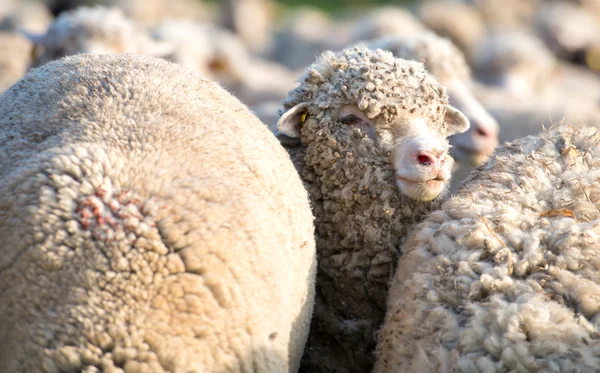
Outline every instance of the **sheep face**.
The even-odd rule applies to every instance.
[[[459,111],[449,105],[443,88],[424,69],[421,63],[393,58],[390,53],[379,50],[374,52],[357,50],[362,55],[342,54],[344,64],[338,65],[331,60],[337,56],[326,56],[327,67],[317,66],[309,70],[306,83],[289,94],[300,102],[283,113],[277,125],[279,136],[297,139],[302,147],[314,157],[322,158],[313,167],[327,167],[330,162],[360,162],[358,169],[383,168],[386,179],[376,181],[394,185],[406,196],[415,201],[429,201],[435,199],[446,187],[450,178],[453,161],[448,153],[449,147],[447,136],[466,131],[469,126],[468,119]],[[365,174],[355,175],[345,171],[346,177],[364,178]]]
[[[483,107],[473,95],[468,86],[470,79],[470,70],[461,51],[448,39],[428,31],[404,36],[393,36],[373,41],[369,45],[391,51],[396,57],[414,60],[423,60],[426,68],[432,75],[436,76],[447,89],[450,103],[463,113],[469,119],[470,127],[468,131],[452,137],[449,141],[453,147],[453,155],[457,161],[478,165],[484,162],[498,144],[498,137],[499,127],[496,121]]]
[[[469,119],[470,127],[466,132],[457,134],[450,138],[450,143],[453,147],[452,154],[457,161],[471,164],[473,166],[478,166],[485,162],[498,145],[499,126],[497,122],[473,95],[470,90],[463,81],[455,80],[447,85],[449,98],[449,102],[464,114]]]

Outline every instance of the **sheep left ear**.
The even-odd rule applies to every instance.
[[[450,136],[458,133],[462,133],[466,131],[470,128],[470,123],[467,117],[461,112],[454,107],[450,105],[445,105],[445,112],[444,121],[447,127],[447,131],[446,136]]]
[[[276,125],[277,133],[285,135],[289,137],[296,138],[300,138],[300,128],[306,117],[308,109],[308,103],[302,103],[295,106],[287,111],[281,116]]]

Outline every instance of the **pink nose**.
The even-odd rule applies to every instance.
[[[437,157],[433,154],[429,152],[422,151],[417,154],[416,160],[419,165],[426,166],[437,166],[439,161]]]

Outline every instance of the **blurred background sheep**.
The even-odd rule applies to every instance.
[[[0,94],[33,68],[67,55],[83,53],[131,53],[164,58],[219,83],[243,102],[273,131],[279,118],[281,102],[297,84],[296,78],[322,52],[380,40],[394,40],[420,33],[432,32],[452,43],[452,47],[462,53],[471,76],[463,80],[473,101],[498,124],[497,145],[529,135],[533,135],[560,121],[575,126],[586,124],[600,128],[600,0],[78,0],[0,0]],[[472,168],[456,168],[451,193],[455,193]],[[433,75],[439,74],[432,66],[437,62],[424,60]],[[385,43],[370,45],[386,48]],[[435,76],[443,83],[443,77]]]

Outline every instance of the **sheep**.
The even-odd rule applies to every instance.
[[[383,6],[372,10],[362,17],[357,20],[351,32],[349,43],[353,42],[376,39],[389,36],[405,35],[419,32],[423,32],[427,30],[425,26],[410,12],[399,7],[391,6]]]
[[[480,13],[474,6],[465,3],[430,1],[425,1],[418,9],[418,15],[421,22],[429,29],[441,36],[450,38],[455,44],[465,55],[470,62],[477,45],[481,42],[487,32],[485,23]]]
[[[485,39],[478,47],[474,64],[474,69],[479,80],[487,84],[498,86],[514,95],[525,98],[540,94],[544,90],[550,87],[551,83],[556,80],[555,75],[558,63],[552,53],[540,39],[530,33],[522,31],[513,31],[511,32],[503,32],[492,35]]]
[[[0,93],[7,89],[25,75],[29,67],[31,60],[31,51],[34,49],[32,43],[25,37],[19,34],[10,32],[0,32],[0,49],[3,53],[0,53]]]
[[[196,21],[205,22],[215,18],[215,7],[205,1],[193,0],[170,0],[166,1],[162,0],[47,0],[55,15],[81,7],[103,6],[106,7],[116,7],[122,10],[127,17],[131,19],[137,24],[147,27],[153,27],[157,25],[164,19],[175,18]]]
[[[462,53],[449,39],[438,36],[431,32],[424,32],[410,35],[390,37],[367,42],[367,46],[372,49],[380,48],[391,51],[395,57],[414,60],[423,60],[426,68],[443,85],[447,88],[450,103],[466,115],[470,123],[469,130],[451,137],[452,155],[457,162],[455,167],[454,174],[465,174],[473,168],[481,165],[494,150],[498,143],[498,137],[499,127],[497,122],[479,102],[470,91],[471,78],[469,68]],[[453,177],[450,190],[454,191],[462,183],[463,177]]]
[[[468,118],[449,104],[445,89],[432,77],[419,62],[394,58],[390,52],[356,47],[337,52],[327,51],[299,77],[299,84],[283,102],[276,128],[276,135],[286,147],[309,193],[316,221],[315,227],[319,268],[317,278],[315,309],[302,370],[313,372],[366,372],[373,364],[374,334],[383,319],[388,281],[392,273],[399,246],[410,227],[437,206],[449,179],[453,161],[447,152],[449,146],[445,137],[467,130],[469,126]]]
[[[600,348],[598,320],[600,287],[598,273],[600,210],[600,135],[595,128],[580,126],[563,126],[501,146],[491,160],[473,174],[457,194],[419,225],[405,242],[395,276],[390,286],[385,323],[379,335],[375,372],[596,372],[600,363]]]
[[[530,0],[526,1],[518,0],[468,0],[468,3],[473,5],[479,11],[483,18],[488,30],[496,31],[517,29],[526,27],[535,23],[536,14],[540,6],[544,0]]]
[[[335,23],[324,11],[313,7],[302,6],[288,11],[280,22],[274,33],[270,57],[275,61],[282,64],[292,70],[301,69],[312,63],[316,56],[328,49],[336,49],[344,44],[346,39],[339,30],[339,24]]]
[[[202,74],[208,78],[216,80],[233,93],[241,100],[248,105],[255,105],[270,100],[280,100],[284,98],[289,90],[293,89],[296,75],[284,67],[276,63],[252,56],[240,39],[228,30],[213,25],[193,23],[182,20],[166,20],[153,30],[153,37],[160,42],[172,47],[173,52],[165,57],[174,62],[179,63]]]
[[[82,54],[51,62],[30,72],[0,97],[0,367],[7,372],[296,372],[308,332],[314,292],[315,258],[314,226],[308,196],[286,152],[271,133],[240,102],[215,83],[170,62],[147,56]]]
[[[272,27],[277,8],[275,0],[223,0],[221,3],[222,22],[225,27],[236,33],[248,48],[251,51],[257,54],[264,54],[270,49],[272,40]]]
[[[539,33],[550,49],[558,56],[563,59],[576,62],[588,53],[589,51],[600,50],[600,23],[596,17],[577,5],[568,3],[551,3],[543,6],[537,15],[535,25]]]
[[[13,5],[11,0],[8,3],[7,9],[0,9],[0,30],[11,31],[22,31],[39,34],[45,32],[48,26],[52,23],[53,17],[50,11],[43,3],[33,2],[21,2]]]
[[[36,39],[36,53],[33,66],[39,66],[49,61],[70,55],[81,53],[95,53],[99,54],[112,53],[131,53],[158,56],[165,55],[171,51],[171,46],[158,43],[152,40],[148,34],[123,14],[120,9],[97,6],[93,7],[83,7],[61,14],[52,24],[44,35]]]

